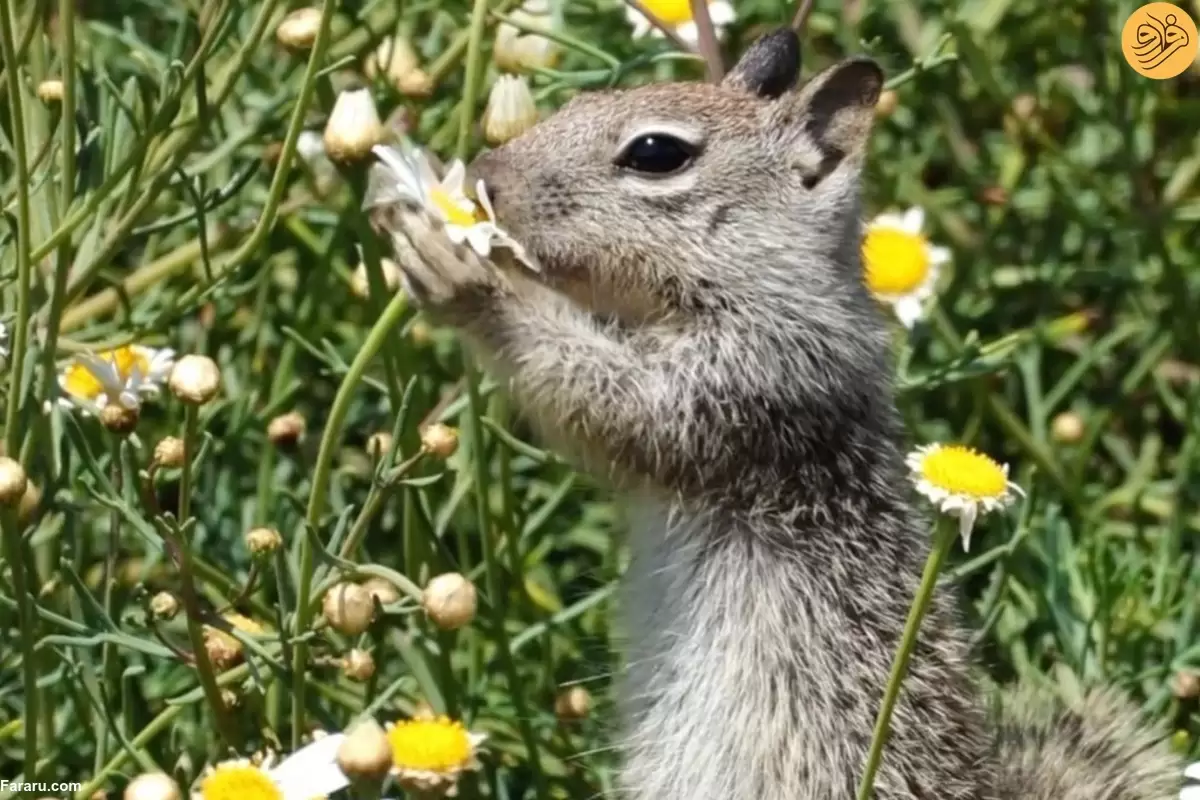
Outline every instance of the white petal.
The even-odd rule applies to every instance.
[[[1192,786],[1190,787],[1186,787],[1182,789],[1179,796],[1180,800],[1200,800],[1200,786]]]
[[[474,251],[480,256],[485,257],[490,254],[494,228],[487,225],[482,224],[472,226],[466,230],[466,237],[467,241]]]
[[[922,232],[924,221],[924,211],[919,207],[912,207],[905,212],[903,216],[903,223],[904,229],[911,233],[917,234]]]
[[[470,232],[470,228],[458,225],[450,224],[445,224],[444,229],[447,236],[453,244],[458,245],[462,244],[467,238]]]
[[[969,548],[970,537],[976,521],[976,506],[973,504],[967,504],[962,510],[960,517],[960,534],[963,540],[964,552],[966,552]]]
[[[296,151],[305,161],[312,161],[325,158],[323,137],[320,132],[308,130],[301,132],[297,140]]]
[[[1187,766],[1184,770],[1185,777],[1194,780],[1200,781],[1200,760]]]
[[[922,304],[919,298],[911,295],[900,299],[893,303],[893,308],[896,315],[899,320],[905,327],[910,329],[914,327],[915,323],[923,317],[923,309]]]
[[[909,232],[906,226],[906,219],[905,215],[894,212],[884,212],[879,214],[867,223],[866,228],[881,228]]]
[[[346,737],[341,732],[323,737],[295,752],[269,771],[270,778],[278,785],[286,800],[303,800],[333,793],[349,786],[349,781],[336,764],[337,750]]]
[[[441,182],[441,186],[446,192],[456,199],[464,194],[463,188],[463,184],[465,176],[465,166],[461,160],[455,159],[450,166]]]
[[[931,266],[936,267],[941,266],[950,262],[952,255],[950,249],[942,246],[928,245],[928,254]]]
[[[697,25],[692,19],[675,26],[675,31],[681,40],[690,45],[695,46],[699,38]]]
[[[717,2],[713,2],[708,5],[708,9],[714,28],[720,28],[733,23],[736,19],[736,12],[732,4],[723,0],[717,0]]]
[[[486,187],[483,180],[477,180],[475,188],[477,197],[486,214],[488,220],[495,224],[496,221],[495,213],[490,201]]]

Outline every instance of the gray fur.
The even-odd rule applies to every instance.
[[[928,522],[911,508],[893,399],[885,328],[860,278],[859,183],[880,72],[860,58],[834,66],[795,91],[758,93],[740,69],[723,85],[660,85],[579,97],[522,137],[476,160],[471,170],[488,183],[500,221],[543,265],[541,277],[486,261],[449,244],[418,216],[396,207],[379,211],[415,295],[430,312],[459,327],[511,389],[545,436],[624,492],[631,500],[633,561],[625,607],[632,646],[621,688],[626,726],[621,792],[632,800],[838,800],[853,797],[896,644],[928,550]],[[897,708],[875,795],[881,800],[924,798],[987,800],[1063,797],[1163,800],[1180,767],[1123,711],[1081,721],[1073,729],[1099,745],[1076,753],[1055,727],[1009,711],[998,730],[972,674],[971,653],[949,591],[941,591],[927,617]],[[614,167],[615,149],[632,134],[665,126],[699,135],[703,150],[681,175],[650,179]],[[782,80],[756,53],[746,56],[775,88]],[[1129,755],[1125,764],[1095,762],[1114,753]]]

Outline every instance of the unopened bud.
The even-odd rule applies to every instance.
[[[126,407],[118,403],[108,403],[99,411],[99,418],[103,426],[110,431],[118,435],[127,435],[136,429],[140,416],[140,410],[138,406]]]
[[[1051,432],[1055,441],[1064,444],[1075,444],[1082,440],[1085,433],[1085,423],[1081,415],[1073,411],[1065,411],[1054,417],[1051,427]]]
[[[296,411],[292,411],[272,418],[267,427],[267,437],[275,447],[291,447],[302,441],[306,432],[306,421],[303,415]]]
[[[421,440],[422,448],[428,453],[436,458],[445,459],[450,457],[457,451],[458,443],[458,432],[453,428],[441,423],[434,423],[424,428],[421,433]]]
[[[393,761],[393,751],[386,732],[374,719],[369,718],[353,726],[339,746],[336,755],[336,764],[352,782],[373,782],[382,781],[392,767]]]
[[[465,626],[473,620],[477,609],[477,593],[474,585],[464,576],[458,573],[444,573],[431,579],[423,591],[422,604],[428,616],[440,629],[451,630]]]
[[[181,792],[175,781],[165,773],[145,773],[136,777],[127,785],[123,795],[123,800],[181,800]]]
[[[369,456],[377,461],[385,457],[391,452],[394,442],[392,434],[385,431],[379,431],[371,435],[368,439],[366,445],[366,450]]]
[[[430,96],[435,88],[432,77],[422,69],[416,69],[395,80],[396,89],[403,95],[413,98],[425,98]]]
[[[324,596],[323,605],[323,616],[332,628],[341,633],[353,636],[361,634],[368,629],[374,618],[375,610],[374,600],[369,592],[360,585],[352,583],[341,583],[330,588]]]
[[[150,602],[149,606],[150,610],[154,617],[169,620],[175,618],[180,608],[179,600],[172,593],[165,591],[161,591],[154,595]]]
[[[897,93],[893,90],[888,89],[881,92],[876,102],[875,109],[876,115],[880,118],[885,118],[889,117],[895,112],[899,105],[899,98]]]
[[[499,69],[514,72],[527,71],[536,68],[553,68],[556,64],[562,48],[557,42],[545,36],[526,32],[505,21],[497,24],[493,53],[494,61]],[[529,0],[508,15],[511,19],[533,29],[552,30],[553,20],[548,4],[537,0]]]
[[[535,103],[525,77],[509,75],[501,75],[493,85],[483,117],[483,126],[485,137],[490,144],[500,145],[515,138],[533,126],[537,121],[538,115]]]
[[[375,671],[375,663],[371,654],[363,649],[354,648],[347,653],[342,662],[342,670],[344,675],[354,681],[365,681],[371,678]]]
[[[370,89],[346,90],[338,95],[324,131],[323,140],[326,154],[332,161],[345,163],[361,161],[369,156],[373,147],[381,143],[383,136],[383,128]]]
[[[397,589],[391,582],[379,577],[372,577],[365,581],[362,585],[379,604],[385,606],[399,601],[400,595]]]
[[[559,694],[555,702],[555,712],[560,721],[576,721],[586,718],[591,710],[592,700],[589,692],[581,686],[574,686]]]
[[[279,42],[286,47],[293,50],[304,51],[311,48],[319,31],[322,13],[319,8],[304,8],[293,11],[286,16],[276,29],[276,35]]]
[[[36,92],[39,99],[46,103],[57,103],[62,101],[64,93],[64,85],[62,81],[57,79],[50,79],[41,82],[37,87]]]
[[[29,483],[24,469],[20,463],[4,455],[0,460],[0,505],[13,506],[20,504]]]
[[[1038,100],[1034,95],[1027,93],[1023,93],[1014,98],[1011,105],[1012,112],[1017,119],[1023,121],[1028,121],[1034,116],[1038,108]]]
[[[197,405],[208,403],[217,395],[221,385],[221,377],[219,369],[211,358],[201,355],[185,355],[177,361],[173,367],[168,380],[168,385],[175,396],[186,403]]]
[[[184,441],[176,437],[168,436],[160,440],[156,445],[154,450],[153,463],[159,467],[170,468],[177,468],[183,465],[185,457]]]
[[[18,510],[19,520],[23,525],[31,521],[36,513],[42,501],[42,491],[38,485],[31,480],[27,480],[26,490],[19,503]]]
[[[1187,670],[1181,670],[1175,674],[1172,683],[1172,691],[1175,697],[1179,699],[1192,699],[1200,697],[1200,675],[1193,671]]]
[[[270,554],[282,547],[283,541],[279,532],[273,528],[259,527],[250,530],[245,535],[245,542],[248,549],[253,555],[258,556]]]

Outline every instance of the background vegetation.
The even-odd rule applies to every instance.
[[[240,751],[293,747],[313,725],[338,731],[363,710],[395,720],[423,701],[492,736],[484,772],[463,782],[466,797],[590,797],[611,787],[609,676],[619,668],[620,634],[608,621],[624,560],[618,506],[537,446],[485,379],[476,429],[457,338],[409,311],[362,375],[353,365],[383,304],[351,290],[365,230],[352,184],[294,156],[299,131],[321,129],[338,90],[362,81],[361,59],[396,29],[410,36],[433,83],[430,97],[403,96],[383,78],[370,83],[381,111],[441,157],[453,156],[463,118],[475,120],[497,69],[488,61],[495,17],[468,48],[470,6],[463,1],[343,2],[315,63],[275,41],[285,1],[9,3],[0,98],[0,285],[3,320],[18,340],[21,265],[30,257],[28,357],[5,365],[6,442],[36,485],[6,550],[0,604],[0,776],[30,779],[24,743],[37,730],[36,773],[42,780],[78,780],[116,795],[131,776],[158,765],[186,783],[227,752],[193,665],[183,617],[155,618],[151,597],[185,588],[162,543],[186,480],[192,526],[184,533],[206,622],[232,607],[267,629],[244,640],[246,661],[218,673]],[[1135,3],[989,1],[817,2],[804,34],[806,72],[852,51],[875,54],[895,81],[882,103],[868,185],[870,211],[923,206],[932,240],[954,247],[954,261],[930,321],[899,337],[900,401],[915,441],[963,440],[1008,463],[1029,497],[1020,514],[990,518],[953,563],[991,675],[1116,681],[1175,731],[1180,750],[1197,751],[1200,443],[1200,263],[1194,236],[1200,213],[1200,68],[1169,81],[1144,80],[1122,61],[1118,31]],[[169,395],[145,406],[134,435],[123,439],[77,413],[41,410],[54,395],[54,365],[78,350],[132,342],[212,356],[224,377],[221,397],[199,410],[195,469],[146,471],[161,437],[184,435],[185,407]],[[533,71],[531,82],[544,112],[583,89],[670,77],[703,79],[702,63],[665,57],[670,41],[632,38],[619,2],[564,0],[561,33],[576,40],[554,70]],[[415,583],[449,570],[463,572],[479,585],[479,616],[460,631],[440,631],[404,591],[360,637],[324,626],[318,604],[331,575]],[[787,23],[794,9],[769,0],[746,0],[723,40],[727,64],[764,28]],[[391,467],[419,453],[419,424],[437,419],[462,429],[461,447],[450,459],[418,458],[398,481]],[[255,563],[244,535],[258,525],[280,531],[284,549]],[[338,661],[354,646],[370,651],[377,670],[367,681],[351,679]],[[271,419],[296,411],[308,430],[295,445],[267,434]],[[586,687],[591,713],[574,720],[557,698],[568,686]],[[373,460],[367,440],[380,430],[394,434],[395,449]],[[462,103],[475,56],[483,89]],[[64,81],[61,100],[38,97],[47,79]],[[307,687],[302,719],[291,708],[299,680]],[[41,707],[31,709],[27,675],[37,675]],[[466,126],[469,152],[483,145],[478,125]],[[22,576],[37,607],[19,603]],[[303,679],[291,671],[300,641]],[[18,608],[33,610],[23,637]]]

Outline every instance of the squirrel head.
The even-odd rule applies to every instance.
[[[470,171],[487,184],[499,222],[542,263],[548,280],[593,311],[631,320],[741,299],[760,301],[764,274],[775,269],[781,282],[808,283],[819,296],[825,283],[835,291],[849,280],[858,281],[858,180],[882,82],[882,70],[869,58],[850,58],[825,69],[799,87],[800,45],[794,32],[784,29],[759,38],[720,84],[668,83],[623,90],[582,94],[521,136],[473,161]]]

